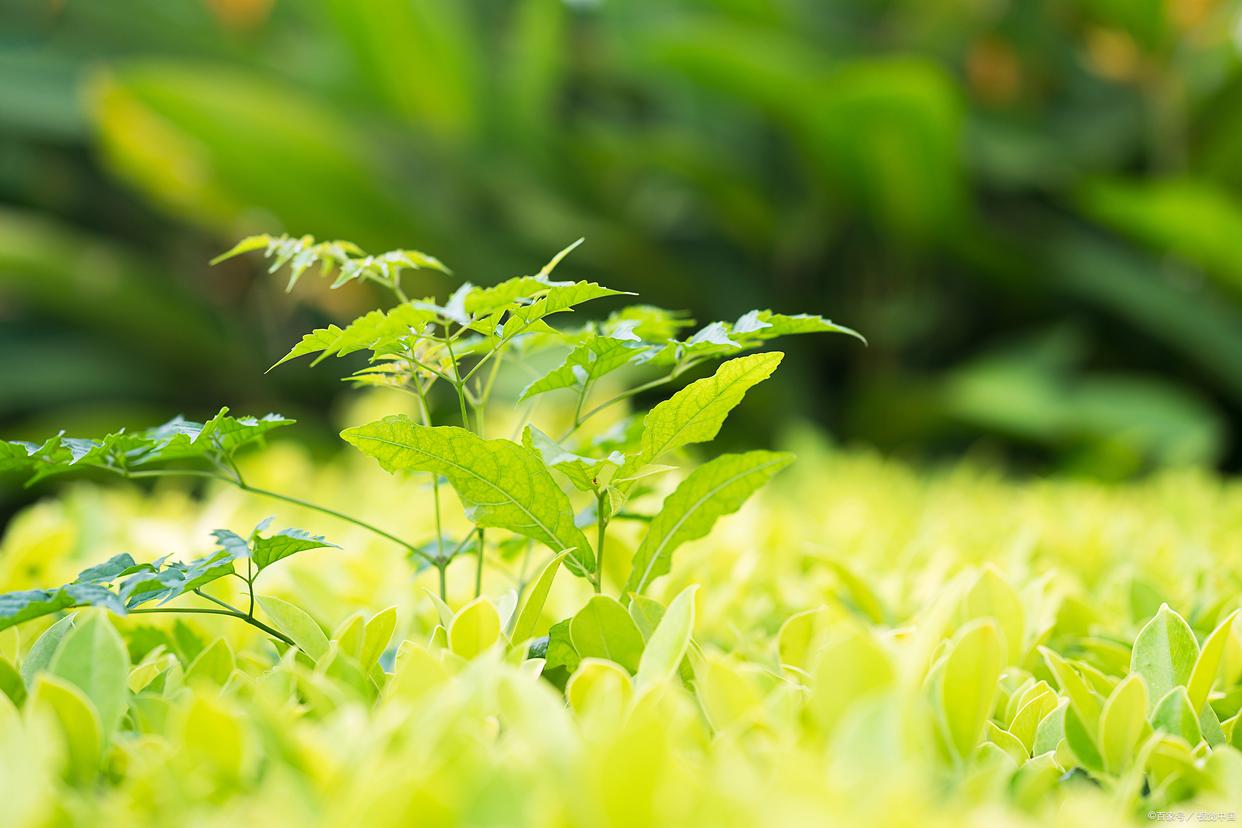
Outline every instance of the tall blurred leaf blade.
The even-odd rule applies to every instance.
[[[325,0],[335,33],[349,49],[358,72],[367,80],[359,86],[378,95],[389,108],[447,143],[469,143],[480,127],[484,53],[480,48],[480,24],[468,3],[444,3],[437,0],[370,0],[362,4],[340,0]]]
[[[1242,292],[1242,257],[1238,257],[1236,240],[1242,237],[1242,204],[1227,190],[1210,181],[1190,178],[1166,178],[1139,182],[1117,179],[1094,180],[1081,190],[1079,200],[1087,215],[1140,242],[1199,266],[1233,290]]]
[[[117,173],[177,214],[231,232],[247,212],[260,207],[277,216],[283,225],[326,238],[338,234],[368,246],[383,246],[383,242],[408,231],[412,208],[383,184],[388,178],[375,162],[375,155],[364,135],[341,114],[292,87],[228,66],[150,60],[116,64],[95,76],[90,86],[90,110],[106,159]]]

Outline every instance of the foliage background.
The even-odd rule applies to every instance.
[[[870,336],[867,350],[830,337],[793,346],[786,377],[746,406],[751,445],[798,417],[822,423],[841,439],[927,459],[972,449],[1021,467],[1119,477],[1186,462],[1237,469],[1242,418],[1242,204],[1242,74],[1238,61],[1239,5],[1231,0],[952,0],[678,0],[367,1],[164,0],[9,0],[0,11],[0,426],[7,437],[158,423],[177,411],[202,418],[224,402],[241,412],[275,408],[328,429],[339,385],[337,367],[262,373],[305,329],[355,314],[375,298],[321,287],[290,302],[252,260],[209,270],[207,260],[245,232],[284,231],[354,239],[368,248],[417,247],[443,257],[461,277],[484,284],[535,268],[579,234],[589,239],[571,261],[576,272],[710,321],[757,307],[823,313]]]

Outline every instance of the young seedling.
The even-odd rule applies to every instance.
[[[772,375],[783,357],[780,352],[755,352],[779,336],[810,333],[858,333],[818,316],[751,310],[732,322],[714,322],[688,334],[694,322],[675,312],[637,303],[614,311],[602,320],[554,329],[549,321],[588,302],[629,294],[587,280],[553,280],[553,273],[580,241],[561,251],[539,271],[480,288],[465,281],[443,301],[431,296],[410,300],[401,281],[410,269],[452,274],[437,258],[409,249],[369,255],[348,241],[316,242],[312,237],[256,236],[244,240],[215,261],[258,250],[271,260],[271,272],[288,268],[288,291],[314,266],[338,288],[356,281],[377,284],[392,295],[392,305],[368,312],[344,326],[331,325],[306,334],[274,366],[312,354],[315,362],[359,352],[369,353],[368,364],[347,377],[354,385],[388,388],[415,397],[417,416],[396,415],[343,431],[341,437],[391,471],[429,473],[437,535],[417,544],[339,510],[247,484],[233,458],[238,449],[293,421],[278,416],[232,418],[226,409],[203,425],[179,419],[148,431],[114,433],[97,440],[55,436],[40,444],[0,441],[0,468],[32,471],[31,481],[79,468],[101,468],[131,479],[180,474],[218,479],[251,493],[306,507],[350,522],[407,549],[410,555],[438,570],[440,599],[448,597],[447,572],[451,560],[467,551],[475,553],[474,595],[481,595],[484,569],[495,550],[511,547],[513,536],[544,546],[602,593],[609,525],[621,517],[649,524],[618,595],[626,603],[668,570],[676,548],[708,533],[718,518],[739,509],[748,497],[794,458],[788,454],[762,451],[722,455],[692,471],[652,515],[624,511],[628,502],[685,447],[710,442],[750,388]],[[535,373],[513,402],[523,404],[517,439],[487,437],[488,409],[503,371]],[[629,415],[603,434],[586,437],[583,426],[606,410],[674,382],[703,365],[719,362],[714,372],[687,385],[650,410]],[[571,422],[555,438],[531,419],[538,397],[563,393],[572,404]],[[460,537],[445,536],[440,488],[452,485],[474,528]],[[554,349],[564,355],[551,370],[533,371],[536,355]],[[26,605],[7,596],[0,600],[0,617],[20,619]],[[54,593],[62,603],[83,590],[69,585]],[[105,605],[136,612],[136,605],[100,598]],[[437,402],[443,393],[452,412],[444,422]],[[251,624],[254,614],[222,607]],[[518,591],[527,585],[524,565]],[[613,391],[601,394],[606,379]]]

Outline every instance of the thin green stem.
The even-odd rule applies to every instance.
[[[244,491],[282,501],[328,515],[357,526],[386,539],[405,548],[417,556],[429,561],[431,557],[417,546],[363,520],[327,507],[298,498],[247,484],[234,484]]]
[[[124,476],[131,479],[182,476],[200,477],[224,481],[246,492],[282,501],[327,515],[355,525],[405,548],[414,554],[430,562],[432,558],[415,545],[363,520],[327,507],[295,497],[253,486],[241,480],[216,472],[193,470],[167,469],[169,470],[123,471]]]
[[[448,561],[441,559],[436,564],[439,576],[439,595],[441,600],[447,602],[447,567]]]
[[[468,414],[463,380],[452,346],[452,339],[449,335],[447,324],[445,330],[446,338],[446,345],[453,367],[453,373],[455,378],[452,382],[455,389],[459,404],[463,429],[472,430]]]
[[[475,577],[475,598],[481,597],[482,592],[482,581],[485,557],[485,529],[480,526],[477,530],[478,542],[477,561]]]
[[[585,414],[575,415],[574,425],[558,440],[562,442],[577,432],[580,427],[597,414],[618,403],[644,392],[664,385],[676,378],[677,373],[675,372],[627,390],[589,409]]]
[[[300,649],[294,641],[280,632],[260,621],[239,611],[210,608],[181,608],[162,607],[158,608],[134,609],[128,610],[129,614],[171,614],[176,613],[221,615],[235,618],[260,630],[272,637],[292,647]]]
[[[594,581],[594,589],[597,594],[601,593],[602,589],[603,568],[605,551],[606,531],[608,521],[606,516],[605,507],[606,491],[597,493],[597,527],[596,550],[596,569]]]

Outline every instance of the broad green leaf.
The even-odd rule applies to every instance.
[[[559,567],[568,553],[562,552],[546,564],[527,590],[521,607],[514,615],[511,639],[514,643],[520,644],[526,641],[534,635],[547,598]]]
[[[212,687],[222,687],[227,683],[235,668],[236,661],[231,648],[223,638],[217,638],[196,657],[186,670],[185,683],[191,687],[203,682]]]
[[[360,662],[364,669],[368,669],[379,661],[389,644],[396,629],[397,617],[397,609],[394,605],[376,614],[365,623],[363,644]]]
[[[500,639],[501,629],[501,619],[494,605],[483,596],[473,600],[457,613],[448,629],[448,641],[450,650],[461,657],[471,659],[488,649]]]
[[[570,633],[571,618],[567,618],[553,625],[549,630],[547,641],[543,648],[545,661],[545,673],[562,667],[568,674],[572,674],[577,668],[580,662],[580,657],[573,645]]]
[[[47,716],[59,726],[67,754],[67,772],[71,779],[79,784],[87,785],[96,779],[101,762],[104,737],[100,717],[89,698],[74,684],[47,673],[40,673],[29,696],[28,709],[38,714]]]
[[[1198,744],[1202,736],[1199,718],[1194,709],[1184,686],[1176,686],[1157,702],[1151,715],[1151,723],[1154,728],[1182,738],[1192,747]]]
[[[608,596],[594,595],[571,620],[569,630],[572,643],[579,656],[607,659],[620,665],[632,674],[637,671],[644,647],[644,639],[639,629],[624,607],[616,600]]]
[[[1054,751],[1064,737],[1064,721],[1068,706],[1068,702],[1061,702],[1041,720],[1036,730],[1035,738],[1032,747],[1032,754],[1036,756]]]
[[[695,620],[695,597],[698,585],[691,585],[678,594],[669,605],[655,630],[649,637],[643,650],[636,676],[636,686],[644,688],[672,678],[677,672],[690,644]]]
[[[737,358],[721,364],[713,376],[695,381],[652,409],[645,418],[639,453],[626,468],[633,471],[677,449],[690,444],[709,441],[716,437],[728,414],[743,398],[747,390],[770,376],[784,357],[779,351]]]
[[[755,451],[742,454],[721,456],[695,469],[665,501],[660,511],[652,521],[634,557],[631,572],[624,589],[625,593],[642,593],[654,579],[669,572],[673,552],[683,543],[707,536],[719,517],[736,512],[752,494],[794,459],[793,454]]]
[[[984,619],[971,622],[962,629],[950,646],[941,677],[939,703],[949,743],[960,758],[968,757],[980,740],[986,722],[991,714],[1004,658],[1002,636],[994,621]]]
[[[1025,614],[1018,594],[993,566],[989,565],[983,569],[963,600],[964,621],[989,616],[996,621],[1005,638],[1007,664],[1019,664],[1023,654],[1025,635]]]
[[[1238,613],[1234,611],[1227,616],[1206,639],[1193,667],[1187,686],[1192,708],[1197,711],[1202,711],[1207,702]]]
[[[1035,751],[1035,743],[1039,726],[1057,706],[1059,701],[1058,697],[1047,683],[1040,681],[1032,688],[1033,692],[1025,694],[1008,728],[1009,732],[1019,739],[1032,755]]]
[[[1166,604],[1162,604],[1156,614],[1140,631],[1133,645],[1131,665],[1131,671],[1141,674],[1146,681],[1152,705],[1166,696],[1174,687],[1187,684],[1199,654],[1199,647],[1193,632],[1185,621]]]
[[[1148,702],[1146,685],[1141,675],[1134,673],[1118,684],[1102,708],[1099,724],[1099,750],[1106,770],[1115,774],[1120,773],[1134,757],[1147,723]]]
[[[1102,707],[1102,701],[1072,665],[1050,649],[1041,647],[1040,651],[1063,693],[1068,697],[1080,720],[1093,732],[1097,729],[1099,717]]]
[[[630,673],[613,661],[588,657],[582,659],[578,668],[569,679],[565,691],[566,700],[574,711],[581,714],[593,710],[605,709],[612,717],[622,714],[633,692],[633,685]]]
[[[63,639],[73,627],[75,620],[72,615],[68,615],[51,625],[34,643],[20,665],[20,672],[23,680],[28,688],[32,687],[37,674],[46,670]]]
[[[20,707],[24,702],[27,695],[27,688],[19,672],[7,658],[0,656],[0,693],[9,699],[15,707]]]
[[[130,662],[125,643],[107,618],[97,612],[88,613],[64,638],[48,666],[48,673],[77,687],[89,698],[98,713],[105,741],[110,739],[120,725],[128,706],[128,678]]]
[[[822,607],[794,614],[784,621],[777,634],[777,653],[782,667],[799,671],[806,671],[810,665],[811,647],[818,642],[818,638],[824,629],[830,616],[826,608]]]
[[[1105,771],[1103,759],[1096,744],[1096,736],[1082,720],[1072,704],[1065,711],[1063,726],[1065,740],[1079,764],[1090,770],[1100,772]]]
[[[283,600],[270,596],[258,596],[256,601],[273,622],[275,627],[290,638],[307,656],[314,660],[318,660],[327,652],[329,643],[327,637],[318,623],[302,609]]]
[[[628,600],[628,610],[643,636],[645,640],[649,640],[665,613],[665,608],[659,601],[636,593],[630,593],[626,596]]]
[[[485,440],[460,427],[423,427],[407,417],[398,415],[342,432],[343,439],[377,459],[386,471],[427,471],[447,478],[468,510],[469,518],[479,526],[503,528],[530,537],[556,551],[571,550],[566,566],[581,576],[594,570],[594,558],[586,538],[574,524],[573,511],[567,497],[553,479],[536,452],[505,439]]]
[[[890,688],[896,680],[896,669],[892,657],[879,640],[866,629],[853,624],[845,624],[830,637],[811,661],[811,694],[808,705],[816,720],[826,732],[832,732],[845,714],[856,704]]]

